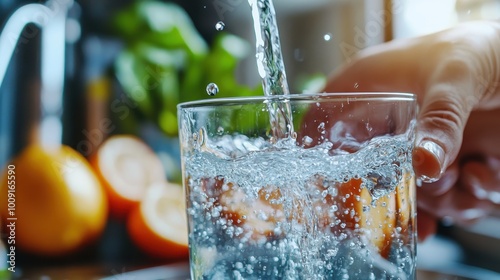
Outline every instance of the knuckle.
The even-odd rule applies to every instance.
[[[458,133],[464,126],[466,121],[464,115],[466,112],[470,111],[467,105],[467,101],[462,101],[456,94],[447,94],[436,97],[424,110],[421,117],[428,123],[443,130],[453,133]]]

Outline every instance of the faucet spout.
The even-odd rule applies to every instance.
[[[49,0],[44,4],[28,4],[21,7],[14,12],[8,20],[0,36],[0,88],[5,78],[6,72],[19,40],[26,25],[32,23],[37,25],[42,30],[40,53],[41,51],[41,90],[40,94],[41,102],[41,111],[40,120],[38,128],[38,137],[43,146],[59,146],[62,142],[62,127],[63,97],[65,70],[65,38],[67,13],[74,3],[74,0]]]
[[[0,36],[0,86],[1,88],[9,63],[17,45],[19,39],[25,26],[30,23],[33,23],[42,28],[51,20],[45,15],[50,15],[51,13],[50,9],[46,6],[42,4],[28,4],[21,7],[14,12],[8,20]]]

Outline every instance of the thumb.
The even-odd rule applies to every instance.
[[[450,66],[450,68],[436,71],[440,75],[431,80],[425,93],[418,119],[415,149],[413,155],[413,163],[417,176],[425,182],[433,182],[438,180],[446,169],[455,159],[459,153],[462,142],[463,132],[469,116],[478,99],[474,94],[474,85],[472,77],[472,73],[463,67]],[[460,68],[465,71],[456,70]]]

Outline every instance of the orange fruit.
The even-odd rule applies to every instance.
[[[125,135],[117,135],[109,138],[99,147],[95,154],[91,156],[90,161],[107,193],[110,207],[110,216],[120,219],[124,219],[135,205],[137,205],[144,195],[148,187],[155,182],[161,182],[166,180],[166,176],[161,162],[157,155],[141,140],[133,136]]]
[[[351,230],[356,230],[365,235],[378,250],[383,257],[387,257],[389,253],[390,247],[392,240],[392,233],[396,225],[396,219],[395,212],[396,204],[394,195],[386,195],[374,200],[367,188],[361,187],[362,180],[358,179],[351,179],[350,181],[341,185],[338,189],[337,203],[339,210],[340,220]]]
[[[285,219],[282,203],[274,203],[281,198],[281,193],[278,188],[271,186],[264,187],[259,190],[257,199],[250,199],[244,191],[239,186],[229,183],[230,188],[222,193],[219,197],[218,201],[222,208],[222,216],[231,221],[236,225],[241,226],[245,233],[250,233],[250,241],[262,242],[275,236],[274,231],[278,223]],[[248,234],[243,234],[240,236],[245,236]]]
[[[129,234],[133,242],[144,252],[153,257],[165,259],[180,259],[188,257],[188,234],[184,193],[181,186],[165,182],[160,183],[156,183],[150,186],[144,196],[139,205],[133,209],[128,218],[127,226]]]
[[[202,185],[202,189],[213,203],[209,211],[216,209],[220,212],[220,216],[214,217],[214,222],[222,217],[227,220],[230,225],[236,225],[244,231],[236,237],[241,238],[248,238],[249,243],[260,243],[276,237],[275,229],[276,229],[278,222],[283,222],[285,218],[283,206],[281,203],[281,193],[280,189],[274,186],[267,186],[259,189],[257,199],[251,197],[239,186],[231,182],[225,182],[224,178],[219,177],[214,179],[208,178],[204,179]]]
[[[290,213],[286,214],[282,203],[282,194],[280,189],[274,186],[265,186],[258,191],[257,198],[253,198],[248,195],[237,185],[230,182],[226,183],[223,178],[207,179],[203,181],[202,189],[210,200],[214,201],[210,211],[215,208],[220,209],[221,217],[242,228],[245,232],[241,236],[249,236],[249,242],[259,242],[278,237],[275,232],[277,225],[286,220],[301,224],[306,224],[306,217],[310,216],[317,220],[317,225],[323,230],[330,230],[336,234],[356,232],[367,238],[370,242],[380,253],[384,257],[388,256],[396,223],[396,201],[395,194],[386,195],[374,200],[368,189],[361,187],[362,180],[358,179],[353,179],[345,183],[335,183],[336,195],[328,193],[321,176],[316,176],[312,182],[308,191],[312,195],[308,198],[293,197],[293,209],[288,209]],[[304,209],[309,209],[309,214],[303,213]],[[332,206],[337,209],[332,212]]]
[[[401,228],[401,232],[406,232],[409,228],[413,228],[415,226],[414,215],[411,214],[416,212],[413,208],[415,204],[415,200],[416,186],[415,178],[409,173],[407,172],[403,174],[401,182],[396,189],[396,201],[398,220],[398,224]]]
[[[12,184],[7,185],[6,172],[0,187],[0,215],[9,223],[6,219],[10,217],[18,217],[15,221],[15,237],[16,247],[34,254],[46,256],[61,256],[72,252],[92,242],[99,237],[105,225],[107,216],[107,201],[103,190],[91,167],[83,156],[69,147],[63,146],[47,149],[37,144],[29,145],[17,158],[10,163],[15,173],[11,181],[15,181],[15,210],[11,216],[6,202],[8,191]]]

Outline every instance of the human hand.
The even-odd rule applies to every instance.
[[[493,22],[470,22],[445,31],[421,37],[394,41],[363,50],[347,64],[333,74],[325,88],[325,92],[358,92],[367,91],[412,92],[416,94],[420,108],[413,161],[416,174],[425,184],[418,191],[419,218],[418,222],[420,238],[424,238],[435,230],[435,220],[445,217],[454,222],[463,223],[480,217],[492,209],[492,203],[499,203],[500,187],[500,144],[500,132],[497,128],[500,124],[500,24]],[[442,180],[436,181],[442,176]]]

